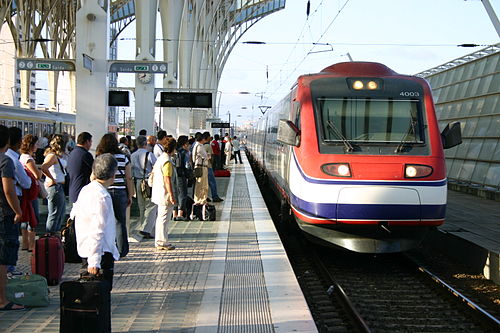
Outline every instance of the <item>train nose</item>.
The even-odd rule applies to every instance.
[[[416,189],[408,188],[379,186],[375,187],[359,186],[361,187],[345,187],[340,190],[339,195],[337,209],[337,220],[356,220],[358,221],[369,220],[373,221],[380,220],[384,221],[421,220],[421,202],[419,194]]]

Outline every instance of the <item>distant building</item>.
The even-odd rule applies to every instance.
[[[462,144],[446,151],[446,157],[448,177],[451,181],[468,184],[474,187],[482,187],[494,190],[500,190],[500,43],[418,74],[428,80],[431,85],[438,118],[441,130],[449,123],[457,121],[461,122],[463,142]]]
[[[20,78],[19,71],[16,71],[15,59],[16,53],[15,45],[9,28],[7,24],[5,24],[0,31],[0,104],[20,107],[21,97]],[[36,82],[36,71],[32,71],[30,76],[29,103],[29,108],[34,109],[36,105],[36,96],[35,92]]]

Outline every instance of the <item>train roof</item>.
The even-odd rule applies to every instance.
[[[320,73],[331,73],[336,74],[342,76],[389,76],[400,75],[385,65],[380,63],[372,62],[343,62],[341,63],[334,64],[323,69]]]
[[[75,114],[69,113],[55,112],[42,110],[38,110],[23,108],[14,107],[10,106],[0,105],[0,117],[7,117],[19,120],[32,119],[44,120],[49,121],[55,121],[73,123],[75,122]]]

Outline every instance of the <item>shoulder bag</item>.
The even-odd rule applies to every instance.
[[[146,167],[148,159],[149,152],[147,152],[145,156],[144,166],[143,171],[143,177],[140,181],[140,188],[143,198],[150,199],[152,195],[152,188],[149,184],[149,180],[146,176]]]

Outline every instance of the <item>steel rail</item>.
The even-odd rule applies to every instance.
[[[343,306],[349,316],[359,332],[371,333],[372,331],[369,327],[365,321],[356,309],[346,293],[345,293],[343,289],[335,280],[319,257],[315,249],[310,249],[312,257],[316,265],[323,275],[328,279],[328,283],[330,286],[327,291],[330,297],[333,293]]]
[[[500,328],[500,320],[495,317],[482,308],[481,307],[454,288],[434,274],[422,266],[418,265],[418,269],[422,272],[426,274],[432,279],[443,287],[449,291],[455,296],[467,304],[468,306],[477,311],[488,320],[491,324],[496,325]]]

